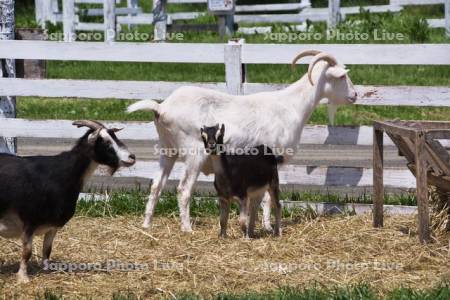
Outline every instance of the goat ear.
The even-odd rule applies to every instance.
[[[95,144],[95,143],[97,140],[100,134],[100,130],[102,129],[97,129],[88,136],[88,143],[91,144]]]
[[[339,79],[337,78],[341,78],[347,74],[349,70],[341,67],[329,67],[326,72],[326,75],[329,77]]]
[[[112,128],[110,129],[114,132],[118,132],[124,129],[122,128]]]

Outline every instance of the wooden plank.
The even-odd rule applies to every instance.
[[[135,62],[160,62],[183,63],[224,63],[224,44],[180,43],[175,44],[165,43],[117,43],[109,44],[101,42],[81,42],[65,43],[49,41],[30,41],[26,40],[16,41],[0,41],[0,58],[57,60],[94,61],[112,61]]]
[[[99,4],[103,5],[103,1],[105,0],[75,0],[75,3],[80,4]]]
[[[38,120],[16,119],[0,119],[0,136],[11,137],[37,137],[66,138],[79,138],[85,131],[85,129],[80,129],[72,125],[72,120]],[[117,134],[120,138],[134,140],[158,140],[158,136],[153,122],[114,122],[107,121],[103,122],[106,126],[120,128],[125,128]]]
[[[47,97],[72,97],[102,99],[108,98],[127,99],[144,99],[148,98],[161,100],[166,98],[177,88],[187,85],[199,86],[225,92],[226,88],[224,83],[166,82],[92,80],[80,80],[50,79],[44,80],[0,78],[0,95],[32,96]],[[372,105],[419,106],[450,107],[450,87],[419,87],[387,86],[355,86],[360,97],[357,102],[358,105]],[[279,90],[288,86],[284,84],[271,84],[243,83],[243,93],[247,95],[259,92]]]
[[[75,24],[75,30],[84,31],[104,31],[105,29],[105,24],[103,23],[91,23],[83,22],[79,22]]]
[[[445,28],[445,19],[427,19],[427,20],[429,27],[434,28]]]
[[[416,86],[365,86],[357,85],[356,88],[358,95],[357,105],[385,105],[408,106],[450,106],[450,87],[438,87]],[[253,94],[253,93],[279,90],[288,87],[288,84],[252,83],[244,83],[244,94]]]
[[[243,15],[235,15],[236,23],[296,23],[303,22],[307,20],[314,22],[327,21],[329,15],[328,8],[307,8],[296,14],[263,14],[259,15],[253,14]],[[363,8],[373,13],[389,12],[397,12],[401,10],[401,6],[391,5],[375,5],[373,6],[364,6]],[[342,7],[340,10],[343,16],[347,15],[356,14],[360,12],[360,6],[354,6],[352,7]]]
[[[140,8],[117,7],[116,7],[114,11],[116,16],[119,15],[135,14],[142,13],[142,9]],[[87,17],[88,16],[103,16],[104,12],[104,9],[102,8],[92,8],[84,10]]]
[[[268,4],[246,5],[236,5],[235,10],[235,12],[239,13],[252,12],[262,12],[283,11],[289,11],[300,10],[308,6],[302,3],[283,3],[281,4]]]
[[[340,63],[346,64],[350,64],[397,65],[450,65],[450,44],[370,44],[372,45],[364,44],[317,44],[312,48],[325,52],[332,53]],[[243,47],[243,63],[252,64],[290,64],[292,60],[298,53],[311,48],[311,45],[303,45],[297,44],[293,45],[285,44],[245,44]],[[297,62],[301,64],[310,63],[307,59]],[[427,56],[422,54],[427,52]]]
[[[372,186],[373,170],[364,168],[340,167],[320,167],[292,165],[284,165],[279,169],[280,181],[281,184],[299,184],[309,186],[343,186],[354,187],[352,186],[367,187]],[[404,188],[409,189],[415,187],[415,178],[408,169],[384,169],[385,186]],[[152,178],[156,175],[160,164],[156,161],[138,161],[135,166],[125,169],[121,169],[114,175],[117,177],[131,177]],[[179,180],[184,172],[184,163],[177,162],[168,180]],[[212,175],[207,176],[202,173],[199,177],[199,181],[212,182],[214,178]],[[97,175],[102,175],[102,172],[98,172]]]
[[[384,194],[383,171],[384,167],[383,166],[383,131],[374,129],[373,140],[373,184],[374,187],[373,192],[373,203],[374,209],[373,214],[373,227],[383,227],[383,216]]]
[[[37,120],[15,119],[2,119],[0,122],[0,136],[13,137],[37,137],[60,138],[78,138],[78,131],[74,131],[70,121],[62,120]],[[323,125],[305,125],[302,135],[301,144],[320,144],[343,145],[372,145],[372,134],[373,128],[369,126],[360,126],[330,127]],[[115,122],[113,126],[127,128],[130,126],[137,129],[126,134],[126,138],[132,140],[141,140],[145,139],[152,140],[158,140],[158,136],[153,123],[137,122]],[[393,145],[392,141],[385,135],[385,145]]]
[[[205,3],[206,5],[207,1],[208,0],[167,0],[167,3],[172,4],[188,4],[201,3]]]
[[[153,14],[139,14],[135,16],[117,16],[117,23],[120,24],[139,25],[152,25],[153,23]]]
[[[424,133],[418,132],[415,139],[416,149],[415,165],[416,167],[416,177],[417,185],[416,189],[418,209],[418,224],[419,238],[422,243],[430,242],[430,221],[429,217],[428,196],[427,168],[425,156],[425,144],[426,142]]]
[[[155,99],[159,100],[167,98],[176,88],[188,85],[213,89],[225,92],[226,88],[225,83],[204,83],[182,82],[168,82],[124,81],[100,80],[76,80],[54,79],[41,80],[0,78],[0,95],[32,96],[43,97],[68,97],[102,99],[133,99],[137,100],[144,99]]]
[[[165,44],[133,43],[117,43],[110,45],[99,42],[88,42],[64,43],[48,41],[23,41],[0,41],[0,57],[14,59],[72,60],[101,61],[128,61],[151,62],[164,62],[213,63],[224,63],[224,44],[187,43]],[[331,53],[343,64],[352,64],[441,65],[450,65],[450,44],[405,44],[401,45],[377,44],[354,44],[350,45],[336,44],[318,44],[313,47],[319,50]],[[298,53],[311,47],[310,45],[269,44],[243,44],[243,64],[290,64],[292,60]],[[305,63],[310,61],[303,60],[298,63]],[[423,53],[429,54],[424,57]]]
[[[445,0],[390,0],[390,4],[393,5],[427,5],[440,4],[444,3]]]

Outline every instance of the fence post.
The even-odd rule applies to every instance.
[[[229,14],[227,15],[219,15],[218,17],[218,21],[219,35],[221,38],[228,37],[232,37],[234,30],[234,16],[233,14]]]
[[[231,40],[225,45],[225,49],[224,53],[225,57],[225,74],[226,80],[227,92],[234,95],[238,95],[243,94],[243,84],[246,80],[245,67],[242,63],[242,46],[246,40],[240,39],[238,40]]]
[[[450,0],[446,0],[445,3],[445,23],[446,33],[447,37],[450,37]]]
[[[136,0],[127,0],[127,7],[130,9],[136,9],[137,11],[138,5],[138,1]],[[129,24],[128,23],[128,28],[129,30],[135,28],[135,25]],[[135,13],[131,13],[133,14],[128,14],[129,17],[138,15]]]
[[[165,41],[166,39],[167,24],[166,5],[166,0],[154,0],[153,3],[153,10],[154,36],[154,41]]]
[[[43,8],[43,2],[46,0],[35,0],[35,17],[37,24],[44,28],[46,19],[45,18]]]
[[[116,29],[115,22],[115,0],[104,0],[104,10],[103,8],[104,16],[104,26],[105,24],[104,38],[105,42],[114,42],[116,33],[115,30]]]
[[[67,0],[63,1],[63,23],[64,41],[69,42],[70,42],[74,41],[75,29],[75,5],[74,0]]]
[[[14,40],[15,27],[14,0],[4,0],[0,2],[0,40]],[[16,101],[15,97],[9,96],[0,97],[0,118],[16,118]],[[6,77],[15,78],[15,61],[11,59],[4,60],[0,60],[0,77]],[[0,137],[0,152],[15,154],[16,152],[16,139],[12,137]],[[5,71],[6,74],[3,74],[3,62]]]
[[[383,171],[383,131],[377,128],[375,123],[374,125],[373,136],[373,227],[383,227],[383,212],[384,194]]]
[[[327,28],[330,29],[334,29],[340,21],[341,20],[340,9],[340,0],[328,0],[329,3],[328,8],[328,17]]]

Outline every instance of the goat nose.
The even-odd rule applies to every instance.
[[[136,160],[136,156],[134,154],[130,154],[129,157],[130,160]]]

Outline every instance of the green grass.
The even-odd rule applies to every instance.
[[[108,200],[91,201],[89,198],[78,201],[77,208],[77,214],[82,216],[93,217],[113,217],[121,215],[141,215],[145,209],[145,205],[148,198],[148,192],[136,190],[130,191],[120,191],[111,193]],[[312,192],[302,192],[288,191],[282,193],[280,198],[296,201],[326,202],[335,203],[372,203],[372,195],[366,194],[356,197],[345,195],[343,196],[335,194]],[[216,202],[216,194],[194,194],[191,204],[191,215],[195,217],[210,216],[214,216],[219,214],[218,204]],[[178,204],[175,192],[169,191],[163,193],[155,209],[155,214],[159,216],[169,216],[178,215]],[[416,205],[416,201],[415,194],[410,194],[392,195],[388,193],[385,197],[385,204],[408,205]],[[310,210],[299,210],[294,212],[284,211],[285,217],[295,218],[312,215]],[[237,214],[237,206],[233,204],[232,211]]]
[[[251,292],[242,294],[236,294],[224,293],[214,296],[208,296],[207,299],[228,300],[301,300],[375,300],[381,299],[392,300],[445,300],[450,298],[450,289],[448,285],[443,285],[428,289],[420,290],[409,288],[398,288],[388,292],[386,296],[382,297],[369,285],[365,283],[361,283],[356,285],[341,287],[328,288],[321,286],[307,288],[293,287],[281,287],[276,290],[264,293]],[[53,292],[48,290],[43,293],[39,293],[35,298],[37,300],[57,300],[66,298],[61,291]],[[117,292],[112,295],[112,300],[134,300],[140,299],[131,291],[125,292]],[[193,294],[177,294],[175,298],[185,300],[196,300],[205,299],[204,297]],[[163,294],[159,296],[164,298]]]

